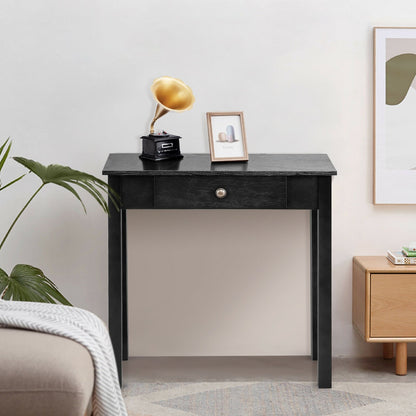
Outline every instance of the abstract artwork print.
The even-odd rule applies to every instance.
[[[416,51],[416,28],[374,28],[374,35],[374,189],[374,204],[416,204]]]

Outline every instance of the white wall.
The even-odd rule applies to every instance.
[[[415,206],[372,206],[372,26],[413,26],[416,6],[413,0],[389,2],[353,0],[185,1],[109,1],[2,0],[0,8],[0,138],[13,137],[13,153],[48,163],[61,163],[99,175],[109,152],[138,152],[138,137],[147,131],[154,107],[149,88],[153,78],[164,74],[181,78],[192,87],[197,100],[191,112],[167,115],[157,125],[183,136],[182,152],[209,152],[204,112],[242,110],[245,114],[249,153],[328,153],[339,173],[333,181],[333,349],[335,355],[369,355],[379,353],[378,347],[364,344],[354,333],[351,326],[351,258],[355,255],[382,254],[416,238]],[[239,211],[216,212],[146,211],[129,213],[129,271],[131,350],[132,355],[308,354],[309,350],[309,227],[308,212],[283,212]],[[0,254],[0,267],[8,270],[18,262],[40,266],[75,304],[107,317],[107,277],[106,216],[89,200],[87,217],[78,202],[62,190],[49,188],[36,198]],[[4,230],[38,183],[33,175],[7,192],[1,192],[0,230]],[[7,178],[23,171],[12,161],[8,162]],[[155,268],[160,250],[165,259]]]

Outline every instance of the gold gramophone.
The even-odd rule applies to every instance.
[[[155,132],[154,125],[157,119],[158,119],[170,111],[181,112],[185,111],[191,108],[195,100],[191,88],[180,80],[172,77],[164,76],[154,80],[151,89],[153,96],[157,103],[156,111],[150,126],[150,134],[147,136],[142,136],[142,153],[139,158],[156,161],[182,158],[179,142],[180,136],[171,135],[165,132]]]

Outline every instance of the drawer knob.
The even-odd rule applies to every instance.
[[[215,194],[217,198],[222,199],[226,197],[227,195],[227,191],[223,188],[218,188],[217,190],[216,188]]]

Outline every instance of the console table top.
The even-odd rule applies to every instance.
[[[170,160],[156,162],[140,159],[138,153],[114,153],[109,155],[102,173],[106,175],[170,175],[212,175],[277,176],[291,176],[300,175],[327,176],[336,175],[337,171],[326,154],[249,154],[249,162],[219,162],[211,163],[210,154],[184,154],[184,159]]]

